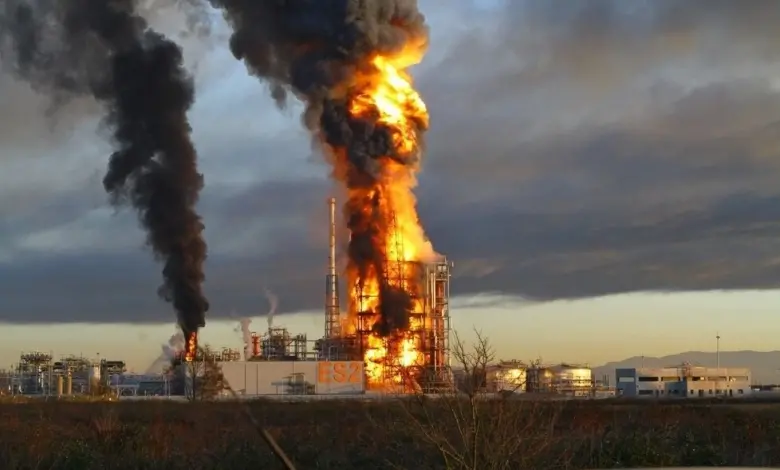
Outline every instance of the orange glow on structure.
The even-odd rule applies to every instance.
[[[184,357],[185,362],[192,362],[195,358],[197,354],[197,333],[192,331],[189,335],[185,348]]]
[[[353,334],[356,329],[369,333],[364,340],[364,357],[369,388],[384,388],[388,385],[404,384],[410,367],[423,364],[424,356],[421,351],[421,337],[422,319],[411,316],[409,328],[395,330],[385,337],[372,330],[381,317],[381,285],[390,286],[408,293],[412,303],[411,312],[422,313],[423,307],[421,299],[424,288],[419,265],[414,263],[432,260],[434,252],[419,222],[413,190],[417,183],[416,179],[421,151],[420,132],[428,127],[429,118],[425,104],[413,87],[411,78],[403,69],[415,61],[410,55],[402,54],[392,57],[377,56],[371,59],[371,72],[361,72],[353,86],[356,90],[348,104],[349,114],[354,117],[365,117],[389,128],[395,155],[386,155],[375,160],[378,168],[372,185],[348,189],[347,212],[363,214],[366,220],[381,220],[385,222],[373,227],[372,244],[382,252],[389,272],[381,272],[373,265],[358,267],[352,259],[346,271],[350,297],[346,331]],[[345,149],[333,148],[336,178],[345,181],[350,168]]]

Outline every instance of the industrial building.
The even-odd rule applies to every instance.
[[[132,374],[111,375],[107,381],[111,391],[117,396],[121,397],[152,396],[170,396],[172,391],[170,377],[166,374],[146,374],[142,375]]]
[[[595,384],[593,380],[592,371],[588,366],[564,363],[553,365],[533,365],[529,366],[520,361],[503,361],[486,366],[484,379],[478,379],[479,386],[489,393],[523,393],[573,398],[586,398],[594,396],[595,390]],[[466,379],[461,373],[456,376],[462,384]]]
[[[583,398],[592,396],[594,391],[594,382],[591,368],[586,365],[562,363],[550,366],[536,366],[527,370],[526,391],[532,393],[552,394],[574,398]]]
[[[365,375],[362,361],[242,361],[240,362],[229,362],[221,364],[221,370],[226,381],[234,392],[240,396],[285,395],[351,395],[365,393]]]
[[[359,394],[365,391],[365,374],[363,361],[336,361],[320,360],[316,352],[310,348],[310,342],[305,335],[293,335],[285,328],[271,326],[265,334],[252,333],[247,357],[243,360],[239,351],[230,349],[219,351],[199,351],[192,362],[217,363],[227,385],[236,394],[243,397],[251,397],[269,395],[328,395]],[[171,390],[174,395],[191,393],[192,388],[192,375],[201,376],[207,368],[182,362],[172,381]]]
[[[497,364],[490,365],[486,367],[485,385],[488,392],[495,393],[507,392],[516,393],[524,393],[526,388],[527,366],[519,361],[502,361]]]
[[[627,397],[688,398],[739,397],[749,396],[752,392],[751,385],[751,371],[747,368],[725,368],[694,366],[686,363],[679,366],[660,368],[622,368],[616,369],[617,395]]]
[[[34,351],[21,353],[19,362],[6,380],[8,394],[41,395],[59,395],[88,394],[98,391],[100,386],[108,382],[102,379],[122,374],[126,371],[125,362],[116,360],[95,360],[78,356],[65,356],[55,361],[52,354]]]

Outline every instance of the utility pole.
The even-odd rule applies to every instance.
[[[720,337],[719,333],[716,333],[716,366],[718,370],[718,377],[720,377],[720,350],[719,346],[721,337]]]

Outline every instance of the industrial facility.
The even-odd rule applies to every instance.
[[[181,351],[174,359],[174,367],[163,374],[148,376],[127,375],[125,364],[122,360],[98,360],[69,356],[54,360],[52,354],[33,352],[21,354],[18,366],[1,385],[4,393],[30,395],[67,395],[111,392],[118,396],[159,395],[188,395],[205,382],[209,364],[217,365],[223,381],[237,395],[247,397],[270,395],[352,395],[375,391],[387,393],[436,393],[460,388],[495,393],[516,393],[573,398],[593,398],[611,390],[622,396],[655,397],[676,397],[743,396],[751,393],[751,375],[749,369],[693,367],[689,364],[657,369],[616,369],[617,388],[595,382],[591,368],[582,364],[527,365],[520,361],[505,361],[483,366],[465,376],[464,371],[453,370],[450,361],[450,321],[449,308],[451,264],[443,256],[431,262],[387,260],[377,276],[379,284],[361,288],[359,283],[341,291],[336,266],[335,198],[328,201],[330,219],[328,268],[326,275],[323,337],[315,340],[272,324],[270,317],[267,332],[246,332],[243,350],[226,348],[221,350],[199,349],[194,356]],[[377,319],[388,294],[384,289],[395,289],[405,296],[402,312],[404,317],[390,328],[377,328]],[[346,294],[347,306],[342,310],[341,294]],[[404,254],[404,247],[399,245],[393,251]]]
[[[55,361],[52,353],[34,352],[24,352],[20,355],[19,362],[5,379],[4,393],[12,394],[60,396],[64,395],[85,394],[97,393],[101,385],[107,382],[108,378],[121,376],[126,370],[125,362],[117,360],[97,360],[76,356],[65,356]]]
[[[409,325],[401,337],[379,337],[374,333],[373,314],[365,306],[379,303],[380,291],[361,291],[357,285],[347,296],[352,303],[347,310],[357,313],[353,318],[344,318],[339,299],[339,281],[336,269],[335,198],[330,198],[329,203],[330,226],[329,255],[329,266],[326,285],[325,334],[315,345],[320,360],[341,361],[362,361],[373,371],[369,385],[379,384],[380,389],[395,385],[398,391],[434,391],[438,389],[451,387],[450,366],[450,323],[449,308],[451,263],[444,258],[429,264],[409,261],[389,260],[384,268],[385,283],[396,286],[421,286],[412,302],[413,308],[409,313]],[[407,352],[414,352],[412,363],[404,363],[403,355]],[[381,358],[372,358],[372,351],[382,350]],[[397,252],[403,252],[403,247],[398,247]]]
[[[509,392],[514,393],[521,393],[526,391],[527,381],[527,372],[528,368],[522,361],[500,361],[499,363],[488,365],[486,369],[484,382],[486,391],[493,393]]]
[[[593,379],[592,371],[587,365],[565,364],[545,365],[539,364],[527,365],[521,361],[499,361],[498,363],[487,365],[484,372],[484,378],[477,380],[479,387],[489,393],[517,393],[574,398],[586,398],[595,396],[596,384]],[[461,388],[465,387],[464,380],[468,380],[461,373],[455,375]]]
[[[687,362],[678,366],[661,368],[628,368],[616,369],[617,392],[619,396],[630,397],[687,398],[740,397],[748,396],[752,393],[751,382],[751,371],[747,368],[729,368],[693,366]]]
[[[379,332],[375,324],[378,311],[386,300],[381,292],[355,287],[341,292],[336,264],[335,198],[328,200],[329,216],[329,254],[326,282],[323,337],[315,340],[269,323],[267,331],[248,334],[244,349],[200,350],[193,356],[181,351],[172,358],[175,367],[164,374],[149,376],[128,375],[123,361],[68,356],[55,361],[52,354],[36,352],[22,354],[18,366],[2,381],[2,393],[32,395],[60,395],[91,394],[108,391],[119,396],[186,394],[206,368],[198,364],[217,363],[225,380],[232,390],[242,396],[276,395],[357,394],[372,390],[394,393],[423,392],[429,393],[453,389],[450,367],[450,326],[449,307],[451,263],[442,257],[430,262],[387,260],[382,272],[378,274],[381,285],[392,287],[409,294],[410,306],[403,308],[404,321],[385,332]],[[346,294],[347,306],[343,310],[339,294]],[[399,240],[398,253],[404,252]]]
[[[561,363],[556,365],[532,367],[527,373],[527,391],[533,393],[550,393],[570,397],[588,397],[592,395],[595,387],[591,368],[585,365]]]
[[[340,285],[336,265],[336,238],[335,197],[328,200],[329,216],[329,252],[326,278],[324,336],[312,342],[304,334],[292,334],[285,328],[270,325],[267,332],[250,334],[250,343],[245,345],[243,361],[239,352],[225,351],[213,359],[219,362],[225,379],[234,391],[244,396],[275,394],[353,394],[373,390],[398,393],[417,392],[433,392],[452,389],[449,342],[450,332],[449,301],[450,272],[451,264],[444,257],[432,263],[388,260],[382,274],[384,282],[416,294],[412,300],[412,307],[408,312],[408,326],[388,336],[377,335],[374,323],[376,314],[364,306],[380,304],[380,292],[344,289],[349,302],[346,311],[355,315],[344,314],[340,300]],[[191,383],[191,372],[177,374]],[[205,360],[198,354],[193,361]],[[182,355],[182,368],[187,369]]]

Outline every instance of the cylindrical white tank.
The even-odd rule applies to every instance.
[[[89,378],[90,382],[95,381],[99,382],[101,378],[101,373],[100,366],[98,365],[91,365],[89,371]]]
[[[545,367],[536,366],[526,371],[526,390],[530,392],[539,393],[546,393],[554,391],[553,388],[553,373],[549,368]]]
[[[593,387],[592,374],[592,370],[587,367],[563,364],[550,369],[553,371],[553,386],[560,392],[581,396],[588,395]]]
[[[92,393],[99,393],[99,386],[101,382],[101,371],[99,365],[91,365],[88,370],[88,390]]]
[[[494,367],[489,369],[486,375],[487,386],[489,391],[494,392],[506,392],[521,393],[525,391],[527,378],[526,368],[520,367]]]

